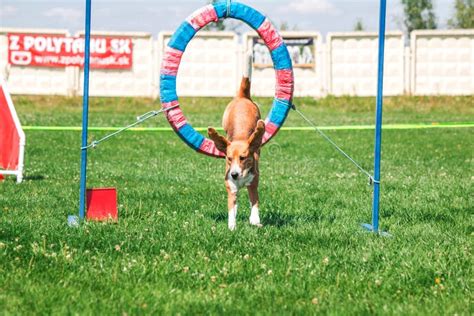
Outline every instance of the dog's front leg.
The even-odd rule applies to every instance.
[[[237,200],[237,192],[233,192],[230,187],[228,183],[226,183],[226,185],[228,196],[228,227],[231,231],[236,229],[236,225],[237,207],[238,209]]]
[[[248,188],[249,198],[251,206],[251,214],[249,220],[251,225],[260,226],[261,226],[260,222],[259,211],[259,197],[258,193],[259,175],[257,174],[254,178],[251,184],[246,188]]]

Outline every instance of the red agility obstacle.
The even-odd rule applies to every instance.
[[[6,85],[4,80],[0,76],[0,180],[2,180],[4,175],[13,175],[17,177],[17,182],[20,183],[23,178],[24,148],[25,148],[25,136]]]

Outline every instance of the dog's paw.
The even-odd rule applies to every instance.
[[[249,219],[250,224],[254,226],[261,227],[263,226],[261,225],[259,216],[257,215],[252,214]]]
[[[231,217],[232,218],[229,218],[228,222],[228,226],[229,230],[234,231],[236,228],[236,219]]]
[[[258,207],[257,206],[253,206],[251,210],[251,214],[249,220],[250,224],[254,226],[260,227],[262,226],[260,222],[259,211]]]

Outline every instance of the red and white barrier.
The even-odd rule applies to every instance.
[[[0,76],[0,180],[3,178],[2,175],[13,175],[17,177],[17,182],[20,183],[23,178],[24,152],[26,139],[16,112],[11,98],[4,80]]]

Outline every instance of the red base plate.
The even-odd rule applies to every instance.
[[[87,189],[87,211],[86,216],[87,220],[96,221],[118,221],[117,194],[116,188],[95,188],[93,189]]]

